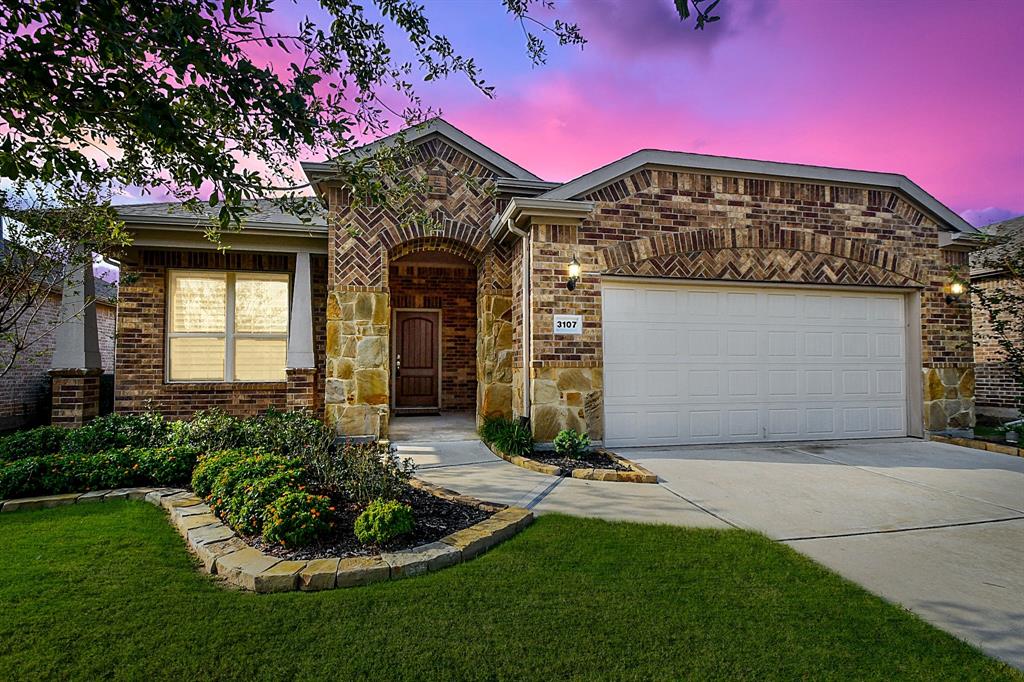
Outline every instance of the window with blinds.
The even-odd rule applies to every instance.
[[[167,380],[172,381],[194,382],[205,381],[269,382],[285,381],[289,304],[289,276],[284,274],[202,271],[171,271],[169,275],[167,339]]]

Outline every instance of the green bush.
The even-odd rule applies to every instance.
[[[412,531],[414,526],[412,511],[409,506],[393,500],[378,499],[370,503],[365,510],[357,518],[354,525],[355,536],[363,543],[368,544],[383,545],[395,538]]]
[[[217,479],[225,468],[233,465],[240,460],[251,456],[258,451],[246,448],[227,449],[200,454],[197,464],[192,472],[191,485],[194,493],[198,496],[204,498],[209,496]]]
[[[27,430],[12,433],[0,438],[0,463],[9,462],[31,457],[40,457],[55,454],[60,451],[64,441],[70,431],[64,428],[49,426],[43,426]]]
[[[288,491],[266,506],[262,537],[268,542],[279,544],[291,548],[310,544],[330,529],[331,524],[329,519],[333,508],[328,497],[312,494],[302,491]]]
[[[409,459],[400,459],[395,448],[378,442],[369,443],[348,443],[342,447],[338,457],[338,476],[345,493],[358,504],[365,505],[379,498],[388,500],[398,498],[408,490],[408,482],[415,469],[414,463]],[[326,487],[321,492],[337,492]]]
[[[297,460],[260,452],[234,461],[225,466],[215,480],[207,497],[208,504],[238,531],[250,534],[258,533],[262,527],[266,506],[286,492],[299,489],[302,484],[301,470]]]
[[[588,435],[583,433],[579,433],[572,429],[566,429],[559,432],[556,436],[553,442],[556,453],[564,457],[575,459],[586,453],[590,446],[590,440]]]
[[[335,435],[318,418],[306,411],[283,412],[271,409],[259,415],[243,419],[234,417],[219,409],[197,412],[190,420],[173,423],[169,436],[172,443],[194,447],[205,453],[244,447],[257,448],[279,456],[305,456],[322,453],[331,449]]]
[[[99,417],[81,427],[69,430],[62,444],[61,452],[65,454],[85,454],[102,452],[126,447],[143,448],[162,447],[168,445],[170,427],[160,414],[150,412],[139,414],[112,414]]]
[[[24,458],[0,467],[0,498],[9,498],[78,492],[100,489],[142,486],[177,486],[187,482],[196,458],[195,450],[165,447],[146,449],[123,448],[96,453],[73,454],[63,453],[41,457]]]
[[[174,422],[170,427],[169,439],[172,444],[193,447],[203,452],[213,452],[231,449],[244,445],[241,433],[241,420],[219,409],[211,409],[195,413],[191,419]]]
[[[503,417],[487,417],[478,432],[482,440],[506,455],[517,456],[529,456],[533,451],[534,442],[529,428],[519,421]]]

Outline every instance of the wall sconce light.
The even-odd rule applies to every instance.
[[[947,304],[953,304],[961,299],[965,292],[965,287],[963,282],[954,280],[948,285],[945,300]]]
[[[581,266],[574,254],[572,259],[568,267],[568,279],[566,283],[566,286],[569,291],[574,291],[576,287],[577,282],[581,275]]]

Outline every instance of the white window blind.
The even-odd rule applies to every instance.
[[[167,347],[167,380],[172,381],[285,381],[289,304],[289,279],[287,274],[244,273],[200,271],[172,271],[169,276]]]

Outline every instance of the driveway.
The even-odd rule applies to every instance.
[[[616,450],[659,475],[660,485],[593,482],[549,477],[516,467],[496,458],[469,433],[448,435],[449,439],[399,442],[400,452],[417,460],[421,477],[461,492],[498,502],[529,507],[540,513],[551,511],[610,519],[718,528],[735,527],[758,531],[784,543],[889,600],[905,606],[933,624],[1024,670],[1024,459],[913,439],[760,445],[620,449]]]

